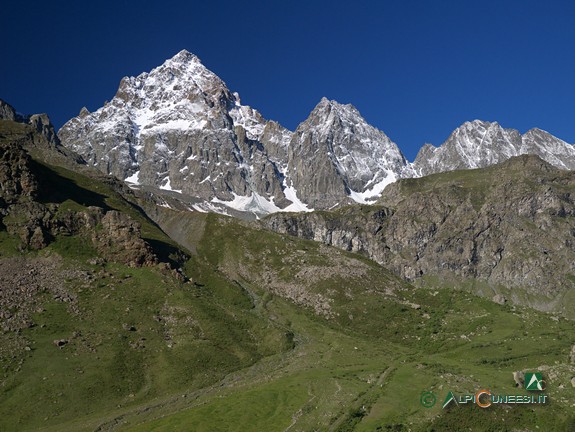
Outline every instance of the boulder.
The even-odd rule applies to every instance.
[[[514,371],[513,374],[513,378],[515,382],[516,387],[523,387],[524,383],[524,373],[521,371]]]

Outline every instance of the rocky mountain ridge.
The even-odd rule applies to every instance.
[[[37,141],[39,137],[47,141],[47,143],[53,147],[60,146],[60,141],[52,124],[47,114],[42,114],[24,115],[19,113],[10,105],[6,102],[0,99],[0,120],[6,120],[28,125],[32,127],[32,131],[29,132],[27,138],[35,138]],[[34,135],[33,131],[39,133]]]
[[[565,300],[572,297],[575,254],[575,176],[573,172],[559,170],[536,156],[522,155],[488,168],[431,175],[425,178],[400,180],[386,188],[378,206],[352,206],[335,211],[296,215],[282,214],[271,215],[260,222],[273,231],[313,240],[365,255],[414,283],[421,285],[451,284],[497,300],[527,305],[542,310],[572,314]]]
[[[196,56],[184,50],[150,72],[122,79],[115,97],[95,112],[89,113],[85,108],[58,131],[61,142],[105,174],[110,174],[135,186],[146,186],[181,194],[190,210],[252,215],[256,218],[281,211],[290,212],[331,209],[353,203],[374,203],[387,185],[397,180],[452,170],[485,167],[522,154],[536,154],[559,169],[575,168],[575,150],[573,146],[539,129],[533,129],[523,135],[513,129],[502,128],[499,124],[475,120],[458,127],[441,146],[424,145],[413,163],[409,163],[396,145],[381,131],[368,124],[356,108],[323,98],[293,133],[276,122],[264,119],[257,110],[241,104],[239,94],[230,91],[221,79],[206,68]]]
[[[306,120],[298,126],[289,145],[288,170],[296,188],[314,208],[325,209],[351,202],[365,203],[375,201],[385,187],[399,178],[413,176],[412,170],[406,159],[397,146],[381,131],[368,124],[356,108],[351,105],[345,105],[323,98]],[[334,182],[332,178],[338,178],[342,181]]]
[[[199,211],[218,211],[217,205],[225,205],[236,210],[251,212],[258,216],[279,211],[305,211],[358,202],[374,201],[384,186],[397,178],[411,175],[410,167],[398,147],[382,132],[369,125],[354,107],[323,99],[294,133],[275,122],[266,120],[255,109],[242,105],[238,93],[232,93],[218,77],[203,66],[198,58],[185,50],[150,72],[122,79],[116,97],[92,114],[85,109],[61,128],[59,134],[64,145],[82,155],[87,162],[104,172],[136,185],[145,185],[200,198],[189,207]]]
[[[48,160],[67,157],[59,152],[59,142],[47,140],[53,128],[47,116],[43,114],[29,117],[6,117],[0,120],[0,185],[0,230],[6,230],[9,235],[19,239],[19,250],[42,250],[58,238],[64,236],[81,236],[104,257],[135,267],[154,265],[158,260],[151,247],[141,238],[140,224],[125,213],[117,211],[111,208],[95,194],[81,188],[71,180],[64,178],[43,162],[39,162],[30,155],[54,153]],[[72,197],[80,199],[88,203],[83,211],[69,208],[64,203]],[[101,205],[89,205],[98,201]],[[41,119],[37,124],[33,119]],[[82,165],[78,164],[78,169],[82,170]],[[73,158],[70,163],[75,163]]]

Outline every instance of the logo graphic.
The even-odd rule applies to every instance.
[[[442,408],[443,409],[444,409],[452,402],[454,402],[456,406],[457,405],[458,405],[457,399],[456,398],[452,391],[449,391],[443,403]]]
[[[543,391],[545,388],[545,382],[542,378],[542,374],[540,373],[527,372],[525,375],[525,389],[529,391]]]
[[[483,389],[485,390],[480,390],[476,393],[475,398],[476,403],[479,407],[483,408],[487,408],[492,405],[491,398],[492,394],[490,390]],[[483,398],[483,401],[481,398],[482,395],[487,395],[487,398]]]
[[[482,388],[474,393],[469,393],[457,394],[452,391],[449,391],[442,405],[443,409],[453,405],[459,407],[474,404],[481,408],[488,408],[494,405],[520,405],[524,404],[539,405],[545,405],[549,403],[548,395],[544,393],[546,385],[541,372],[514,372],[514,380],[519,383],[517,375],[522,379],[525,390],[532,392],[540,392],[535,394],[501,394],[495,393],[488,389]],[[432,407],[435,403],[435,396],[430,392],[423,392],[421,398],[421,402],[423,406]],[[426,399],[433,396],[433,402]]]
[[[444,409],[453,403],[457,407],[474,404],[482,408],[488,408],[493,405],[530,404],[537,404],[544,405],[548,403],[548,397],[545,393],[527,395],[523,394],[494,394],[491,390],[485,389],[481,389],[474,394],[468,393],[459,395],[449,391],[443,403],[442,408]],[[536,387],[537,383],[545,383],[540,377],[534,380],[533,386]],[[539,386],[544,390],[544,385]]]
[[[434,393],[430,391],[423,391],[420,398],[421,405],[425,407],[426,408],[430,408],[434,406],[436,402],[436,397]]]

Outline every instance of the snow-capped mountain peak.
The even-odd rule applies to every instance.
[[[178,64],[182,64],[192,62],[201,63],[201,60],[194,54],[185,49],[183,49],[171,58],[165,61],[167,62],[164,63]]]
[[[311,112],[308,119],[311,119],[314,125],[319,126],[324,130],[328,130],[337,122],[346,122],[348,127],[356,123],[369,126],[365,120],[354,106],[350,104],[341,104],[334,100],[330,100],[324,97],[321,100]]]
[[[147,185],[200,198],[212,209],[214,204],[228,203],[231,208],[259,215],[285,208],[293,210],[293,201],[284,193],[285,185],[286,144],[291,138],[291,133],[275,123],[266,121],[257,110],[241,104],[239,95],[230,91],[222,80],[204,66],[198,57],[184,50],[149,72],[122,79],[114,99],[93,113],[83,110],[79,116],[66,123],[59,132],[64,142],[105,173],[114,175],[135,185]]]
[[[299,125],[290,144],[290,171],[296,185],[304,196],[308,196],[312,206],[326,207],[328,202],[343,202],[351,200],[358,202],[365,203],[375,200],[386,185],[405,175],[409,167],[405,158],[396,145],[381,131],[368,124],[355,107],[350,104],[345,105],[323,97],[310,114],[307,120]],[[323,180],[317,179],[316,176],[322,176]],[[309,184],[315,185],[310,189]]]
[[[275,211],[308,211],[314,208],[329,208],[352,201],[369,202],[377,198],[385,185],[405,175],[409,165],[397,147],[384,133],[369,125],[355,107],[323,98],[304,122],[292,133],[275,122],[265,120],[257,110],[242,104],[239,95],[230,91],[222,80],[203,65],[199,58],[183,49],[160,66],[134,77],[125,77],[111,102],[91,114],[86,110],[63,126],[59,133],[64,143],[101,170],[136,185],[147,185],[198,197],[207,203],[204,209],[211,209],[215,205],[225,205],[236,210],[252,212],[258,216]]]
[[[517,130],[504,128],[498,123],[478,120],[463,123],[463,124],[452,132],[448,139],[438,148],[427,144],[421,148],[413,164],[415,172],[419,175],[425,175],[458,169],[481,168],[505,161],[511,157],[523,154],[535,154],[552,164],[560,168],[575,169],[575,149],[570,145],[539,129],[533,129],[522,135]]]

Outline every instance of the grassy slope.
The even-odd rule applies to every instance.
[[[177,392],[202,388],[220,379],[229,372],[249,365],[269,354],[285,350],[291,344],[284,332],[268,325],[267,321],[252,313],[252,299],[228,281],[218,279],[214,286],[206,287],[183,282],[159,268],[134,269],[112,263],[100,266],[87,263],[96,253],[88,242],[82,238],[62,236],[40,253],[26,253],[25,258],[30,260],[58,255],[63,257],[62,278],[69,277],[63,283],[67,291],[76,298],[80,313],[74,313],[64,304],[53,299],[48,293],[42,294],[42,309],[34,315],[35,326],[15,334],[7,333],[0,335],[1,343],[8,344],[14,338],[23,339],[29,349],[12,352],[11,359],[2,359],[2,364],[7,365],[0,383],[0,430],[37,430],[54,424],[54,430],[92,430],[116,411]],[[106,184],[62,168],[39,165],[37,169],[51,193],[41,195],[45,203],[58,203],[60,212],[81,210],[92,204],[124,211],[141,223],[143,236],[162,252],[176,253],[175,244],[137,208],[124,200]],[[18,256],[17,242],[4,232],[0,236],[0,256]],[[57,339],[66,339],[70,342],[60,350],[53,343]],[[191,266],[189,272],[193,278],[198,271]]]
[[[256,287],[252,283],[257,279],[256,266],[265,270],[270,262],[276,262],[278,277],[288,280],[301,269],[294,267],[287,270],[280,265],[287,252],[285,244],[291,244],[290,250],[305,248],[307,261],[320,260],[322,247],[317,244],[253,230],[209,216],[204,246],[198,252],[225,274],[224,261],[232,261],[235,267],[246,267],[253,280],[244,280],[254,291],[251,296],[268,298],[259,302],[263,313],[288,326],[297,341],[294,352],[271,362],[262,362],[255,379],[252,371],[240,376],[233,387],[224,387],[190,402],[178,413],[149,421],[148,418],[166,415],[162,410],[144,420],[135,416],[124,419],[127,430],[139,431],[198,430],[246,431],[251,430],[351,430],[366,431],[411,428],[415,430],[453,430],[471,425],[473,430],[506,430],[507,425],[523,426],[529,430],[537,425],[544,430],[562,430],[575,395],[568,382],[573,369],[561,364],[566,362],[574,327],[572,322],[552,320],[547,316],[524,309],[515,310],[458,292],[443,290],[431,291],[407,289],[374,265],[371,276],[340,281],[362,296],[352,299],[334,294],[332,306],[341,315],[327,320],[297,308],[277,296],[270,296],[265,286]],[[498,392],[523,393],[514,387],[511,372],[520,369],[533,369],[543,365],[552,366],[547,372],[552,405],[532,410],[524,406],[508,409],[499,408],[486,411],[462,408],[460,412],[442,412],[439,405],[431,409],[424,409],[419,402],[421,391],[434,390],[441,401],[449,390],[470,393],[484,386]],[[378,285],[394,285],[399,300],[421,304],[418,310],[365,291],[378,290]],[[312,290],[328,290],[319,283],[308,286]],[[343,312],[351,310],[356,318],[343,317]]]
[[[47,300],[46,310],[36,317],[37,326],[23,332],[33,349],[27,355],[21,371],[10,376],[1,396],[2,430],[94,430],[101,425],[104,430],[268,430],[375,430],[393,425],[400,431],[403,424],[426,431],[434,423],[437,430],[453,430],[470,422],[478,430],[500,430],[504,423],[560,430],[575,399],[572,389],[559,389],[559,384],[568,384],[568,370],[555,362],[565,363],[573,332],[571,321],[555,321],[529,310],[514,310],[457,292],[414,290],[369,261],[313,243],[259,231],[215,215],[198,215],[205,223],[204,237],[186,268],[197,284],[185,286],[153,269],[135,270],[112,264],[105,269],[108,275],[79,292],[82,318],[70,315],[62,305]],[[511,371],[545,365],[554,366],[548,392],[556,403],[533,411],[526,407],[482,411],[461,409],[463,414],[423,408],[418,401],[422,390],[434,390],[441,400],[449,389],[464,392],[486,386],[496,391],[514,392]],[[276,277],[288,282],[306,265],[295,264],[287,270],[281,264],[288,256],[302,257],[298,251],[305,251],[305,260],[318,267],[358,260],[369,269],[363,276],[343,278],[336,283],[349,289],[353,299],[319,280],[305,285],[312,291],[324,292],[332,288],[332,310],[340,314],[326,319],[273,293],[259,281],[258,269],[276,266]],[[75,331],[83,335],[60,351],[51,344],[53,339],[68,337]],[[378,291],[390,286],[395,290],[395,298],[387,298]],[[162,313],[171,316],[169,326],[152,318]],[[136,332],[124,331],[123,324],[135,325]],[[421,310],[397,302],[420,303]],[[170,349],[165,339],[166,331],[172,336]],[[136,344],[144,337],[143,348],[132,348]],[[70,264],[86,266],[70,257]],[[41,395],[30,401],[30,394]],[[242,275],[232,272],[244,268]]]

